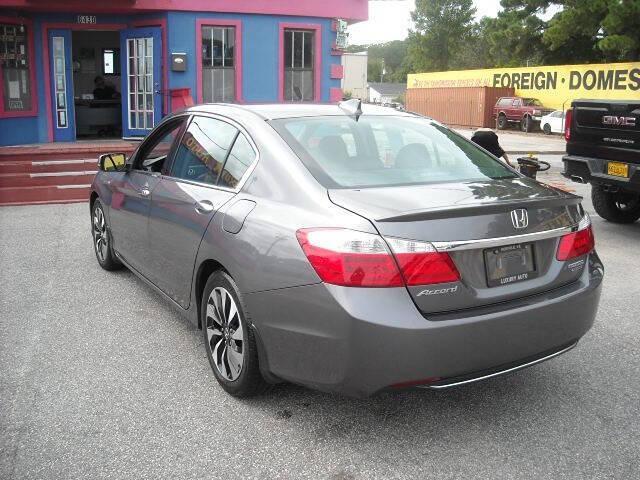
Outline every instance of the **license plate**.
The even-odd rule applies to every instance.
[[[629,169],[629,165],[624,163],[616,162],[608,162],[607,167],[607,174],[609,175],[621,177],[628,177]]]
[[[489,287],[501,286],[526,280],[537,277],[537,273],[534,259],[533,244],[518,244],[499,247],[488,249],[484,251],[486,274]]]

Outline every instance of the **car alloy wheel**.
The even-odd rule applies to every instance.
[[[212,291],[207,302],[206,322],[207,336],[213,361],[219,374],[224,378],[230,381],[234,381],[240,376],[244,363],[243,329],[238,308],[231,294],[224,287],[216,287]]]
[[[100,262],[105,262],[108,254],[109,242],[104,213],[100,205],[94,209],[93,224],[93,230],[94,242],[96,253]]]

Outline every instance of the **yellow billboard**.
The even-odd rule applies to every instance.
[[[407,88],[488,87],[513,87],[517,96],[538,98],[546,107],[557,109],[568,108],[572,100],[580,98],[599,99],[640,100],[640,62],[627,63],[597,64],[532,67],[486,69],[408,74]]]

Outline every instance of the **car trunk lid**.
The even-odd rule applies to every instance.
[[[579,222],[582,215],[579,197],[524,178],[398,187],[329,190],[329,196],[334,203],[370,220],[384,237],[430,242],[440,251],[448,251],[458,270],[462,280],[453,283],[408,287],[416,306],[424,313],[444,312],[489,305],[543,292],[574,281],[580,274],[579,268],[568,270],[555,259],[558,240],[562,233]],[[511,254],[517,263],[520,255],[531,260],[526,276],[501,283],[501,279],[488,275],[496,272],[496,260],[508,262]],[[526,226],[514,227],[514,221],[519,221],[524,209],[529,220]],[[519,211],[516,220],[511,219],[514,211]]]

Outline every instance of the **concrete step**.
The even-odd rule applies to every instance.
[[[43,186],[21,187],[0,187],[0,205],[4,206],[15,205],[62,203],[83,202],[88,201],[90,193],[90,184],[82,184],[80,185],[65,185]]]
[[[91,184],[97,171],[75,171],[73,172],[51,172],[29,173],[0,173],[0,188],[5,187],[27,187],[38,186],[61,185],[68,185]]]

